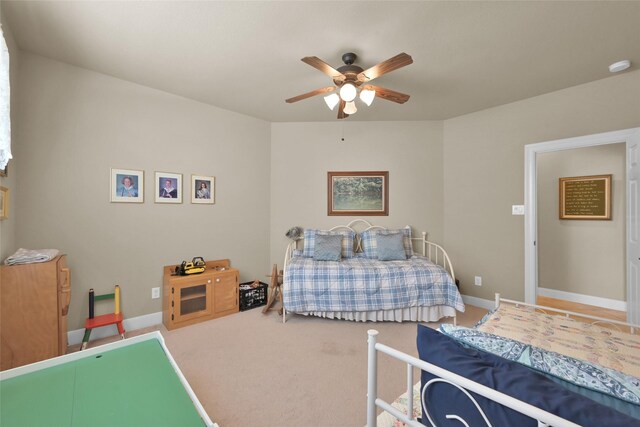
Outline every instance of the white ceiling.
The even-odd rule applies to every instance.
[[[377,98],[370,108],[359,103],[359,112],[346,120],[441,120],[611,76],[607,65],[624,58],[640,66],[640,2],[466,2],[268,1],[152,2],[148,1],[64,2],[1,1],[2,13],[20,49],[272,122],[315,121],[337,120],[319,96],[288,105],[284,99],[331,84],[330,78],[299,60],[305,56],[317,56],[337,68],[342,54],[351,51],[359,55],[357,63],[365,69],[403,51],[412,56],[415,63],[374,80],[375,84],[412,95],[404,106]]]

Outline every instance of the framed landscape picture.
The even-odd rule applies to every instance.
[[[182,174],[163,172],[155,172],[155,179],[154,183],[155,193],[155,203],[172,203],[177,204],[182,203]]]
[[[360,216],[364,215],[377,216],[387,216],[389,211],[388,196],[389,175],[387,171],[377,171],[373,172],[328,172],[328,216]]]
[[[215,177],[208,176],[191,175],[191,203],[198,204],[215,204]]]
[[[144,199],[144,171],[138,170],[116,169],[112,168],[111,171],[110,201],[113,202],[136,203],[143,203]]]

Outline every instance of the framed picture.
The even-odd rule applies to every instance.
[[[599,175],[559,178],[559,218],[566,220],[570,219],[581,220],[611,220],[612,216],[611,211],[611,188],[612,174],[607,175]]]
[[[389,182],[388,171],[379,171],[375,172],[328,172],[328,216],[360,216],[364,215],[387,216],[389,211],[388,204],[388,188]]]
[[[182,203],[182,174],[162,172],[155,172],[155,203]]]
[[[116,169],[112,168],[111,171],[110,202],[138,203],[143,203],[144,199],[144,171],[138,170]]]
[[[9,218],[8,217],[9,195],[9,189],[4,187],[0,187],[0,220]]]
[[[191,203],[198,204],[215,204],[215,177],[208,176],[191,175]]]

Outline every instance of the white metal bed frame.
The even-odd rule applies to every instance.
[[[426,257],[432,262],[444,268],[451,276],[455,283],[455,275],[453,266],[447,253],[442,246],[427,240],[427,232],[421,231],[421,237],[411,237],[412,244],[421,243],[421,255]],[[346,225],[340,225],[330,228],[329,231],[348,230],[353,231],[356,235],[369,230],[389,230],[386,227],[373,225],[368,221],[364,219],[354,219]],[[305,240],[302,238],[294,241],[288,244],[285,254],[283,272],[283,281],[282,285],[284,290],[286,286],[284,279],[288,265],[292,258],[294,251],[298,249],[298,242]],[[284,324],[286,321],[286,308],[283,301],[282,315]],[[361,250],[361,242],[357,240],[354,250],[357,252]],[[454,314],[453,319],[454,324],[456,324],[456,317]],[[360,232],[356,230],[363,228]]]
[[[421,392],[421,399],[423,403],[425,392],[429,386],[437,382],[442,382],[450,384],[459,389],[473,402],[489,427],[493,426],[476,401],[467,391],[471,391],[532,418],[538,420],[538,427],[550,426],[557,427],[575,427],[579,425],[565,419],[461,376],[385,345],[377,342],[378,331],[372,329],[368,332],[368,378],[367,401],[367,427],[376,427],[376,407],[383,409],[404,423],[412,427],[425,427],[413,417],[413,389],[414,385],[413,368],[415,367],[439,377],[428,382]],[[406,363],[407,393],[407,414],[403,413],[384,400],[377,397],[377,363],[378,351]],[[573,316],[592,320],[592,324],[606,323],[616,327],[621,326],[630,328],[630,333],[635,334],[640,326],[628,323],[539,305],[524,303],[512,300],[500,298],[500,294],[495,294],[495,308],[498,308],[501,302],[534,308],[539,310],[560,313],[568,317]],[[459,420],[464,426],[470,427],[461,415],[454,414],[447,414],[445,418]],[[427,409],[426,416],[432,426],[435,426]]]
[[[569,318],[573,316],[583,319],[588,319],[592,322],[588,322],[595,325],[600,324],[608,324],[619,330],[619,326],[629,328],[629,332],[632,334],[636,334],[640,326],[625,322],[591,315],[574,312],[561,309],[547,307],[540,305],[526,303],[508,299],[501,298],[499,293],[495,293],[495,302],[494,306],[497,310],[501,302],[509,303],[518,306],[523,306],[537,309],[546,313],[547,311],[564,314],[565,316]]]

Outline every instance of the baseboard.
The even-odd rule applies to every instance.
[[[627,312],[627,303],[623,301],[574,293],[562,291],[546,288],[538,287],[537,292],[539,295],[552,298],[561,299],[573,302],[578,303],[601,307],[614,310]]]
[[[132,318],[126,318],[123,322],[124,330],[135,330],[162,324],[162,312],[157,312]],[[111,325],[92,330],[90,339],[93,340],[118,335],[117,329],[115,325]],[[67,333],[69,346],[81,343],[84,333],[84,329],[77,329]]]
[[[463,303],[490,310],[495,307],[495,302],[492,300],[488,300],[472,296],[462,295]]]

